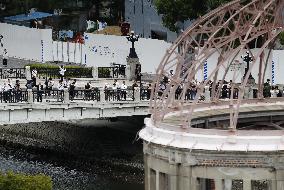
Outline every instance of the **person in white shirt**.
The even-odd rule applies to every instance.
[[[59,81],[58,88],[58,90],[63,91],[64,90],[64,86],[62,82],[63,81]]]
[[[63,80],[66,70],[62,64],[59,68],[60,69],[59,72],[60,76],[60,80],[63,81]]]
[[[10,79],[8,79],[7,84],[9,90],[12,90],[13,89],[13,85]]]
[[[8,83],[4,83],[4,84],[1,90],[3,91],[3,99],[6,104],[9,100],[9,90],[10,90],[8,85],[6,84]]]
[[[124,100],[126,100],[126,96],[127,92],[126,89],[127,91],[127,84],[126,86],[125,82],[124,80],[121,86],[121,95]]]
[[[63,84],[64,88],[69,88],[70,84],[69,80],[70,81],[69,77],[68,79],[64,80]]]
[[[115,85],[116,83],[116,88],[120,88],[120,85],[118,81],[117,80],[116,78],[114,81]]]

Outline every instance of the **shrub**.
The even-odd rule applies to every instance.
[[[37,64],[29,64],[25,66],[30,66],[31,70],[36,69],[38,72],[38,77],[45,77],[49,78],[50,77],[55,78],[59,77],[59,65],[45,64],[35,63]],[[66,65],[68,66],[63,66],[66,68],[65,77],[69,78],[92,78],[92,68],[88,67],[84,67],[75,65]]]
[[[41,174],[37,175],[32,175],[18,174],[11,172],[6,173],[8,174],[0,174],[0,189],[3,190],[51,190],[52,188],[52,181],[50,177]]]

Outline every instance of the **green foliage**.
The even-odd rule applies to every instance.
[[[175,25],[176,22],[180,21],[182,22],[189,19],[195,19],[198,17],[203,15],[210,10],[211,10],[225,3],[231,1],[229,0],[155,0],[155,5],[157,9],[159,14],[162,14],[162,17],[164,25],[173,31],[176,31],[177,29]]]
[[[50,177],[41,174],[39,175],[33,175],[35,176],[21,174],[17,174],[10,172],[6,173],[8,174],[0,174],[0,189],[3,190],[51,190],[52,188],[52,181]]]
[[[49,64],[45,64],[38,63],[34,64],[29,64],[25,66],[30,66],[31,70],[36,69],[38,74],[38,77],[53,77],[51,78],[59,77],[59,65]],[[90,67],[85,67],[74,65],[66,65],[68,66],[64,66],[66,70],[65,75],[65,77],[70,78],[92,78],[92,68]]]
[[[284,45],[284,32],[281,32],[279,35],[280,44],[283,45]]]
[[[101,78],[109,78],[110,76],[110,72],[111,72],[109,68],[99,67],[98,70],[98,77]]]
[[[33,69],[35,68],[36,69],[59,69],[59,66],[61,65],[48,64],[36,63],[34,64],[28,64],[25,66],[30,66],[32,70]],[[84,67],[76,65],[65,65],[67,66],[63,66],[67,69],[74,69],[83,68],[87,68],[85,67]]]

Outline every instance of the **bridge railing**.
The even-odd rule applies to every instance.
[[[114,67],[98,67],[98,78],[126,78],[126,71],[125,73],[126,67],[123,65],[119,66],[118,68],[118,66]]]
[[[64,74],[65,77],[70,78],[93,78],[92,73],[92,68],[87,67],[85,68],[67,68],[65,73]],[[60,78],[59,71],[61,69],[57,68],[36,68],[37,72],[37,76],[40,78]]]
[[[32,92],[33,98],[33,102],[63,102],[64,100],[64,91],[60,90],[38,90],[40,91],[35,90],[33,91]]]
[[[0,68],[0,79],[6,79],[10,78],[10,79],[14,78],[12,79],[25,79],[26,77],[26,72],[25,68]]]
[[[28,92],[26,91],[4,91],[0,92],[0,102],[3,103],[12,103],[23,102],[27,102],[28,100]]]
[[[135,100],[135,96],[134,93],[135,93],[134,89],[124,89],[126,90],[119,89],[115,90],[111,89],[106,89],[104,90],[105,96],[105,101],[133,101]]]
[[[140,89],[140,100],[150,100],[151,93],[151,89]]]
[[[71,101],[74,100],[92,101],[100,101],[100,90],[98,89],[92,89],[88,90],[77,90],[69,91],[69,98]]]

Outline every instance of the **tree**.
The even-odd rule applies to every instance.
[[[171,30],[173,31],[177,31],[177,29],[175,25],[176,22],[180,21],[182,22],[189,19],[194,19],[205,14],[207,12],[231,0],[155,0],[155,5],[158,11],[158,13],[162,15],[163,24]]]

